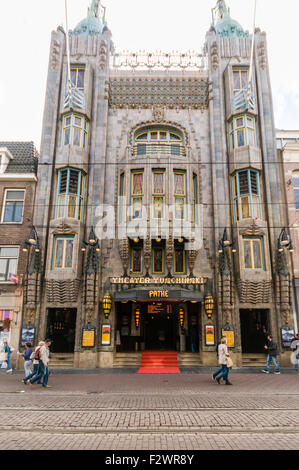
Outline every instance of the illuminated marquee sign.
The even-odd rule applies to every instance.
[[[201,277],[174,277],[170,278],[164,277],[152,277],[154,278],[146,277],[111,277],[110,280],[111,284],[130,285],[128,284],[151,285],[163,284],[170,285],[183,285],[187,284],[196,285],[202,285],[205,283],[205,279]]]

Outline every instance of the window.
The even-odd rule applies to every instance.
[[[137,171],[132,171],[131,176],[131,210],[132,218],[134,219],[141,218],[142,216],[142,210],[144,190],[143,185],[143,171],[144,170],[140,171],[135,170]]]
[[[193,222],[196,223],[197,221],[197,175],[195,174],[193,174],[193,191],[192,208],[192,212]]]
[[[142,255],[142,246],[138,245],[136,246],[132,246],[131,249],[131,272],[135,274],[142,274],[143,270]]]
[[[165,197],[165,170],[153,170],[152,175],[152,194],[153,214],[153,218],[160,219],[164,217]]]
[[[236,172],[232,178],[232,189],[233,205],[234,221],[250,218],[255,218],[262,219],[262,212],[260,188],[260,179],[259,174],[256,170],[243,170]]]
[[[83,90],[84,89],[84,85],[85,67],[83,66],[71,66],[71,81],[73,85],[75,85],[76,88]]]
[[[19,253],[19,247],[0,247],[0,282],[4,282],[8,281],[8,277],[9,273],[16,274],[17,274],[17,269]]]
[[[78,170],[70,168],[59,170],[58,175],[57,204],[56,202],[56,218],[66,217],[67,218],[74,218],[79,220],[83,220],[83,212],[85,193],[85,181],[86,177],[84,173]]]
[[[229,134],[229,139],[230,151],[236,148],[247,146],[256,146],[255,118],[249,115],[245,114],[238,116],[234,117],[228,124]]]
[[[186,199],[186,173],[185,171],[181,171],[175,170],[174,173],[174,190],[175,212],[175,218],[178,219],[184,219],[185,217]]]
[[[299,210],[299,175],[293,177],[293,178],[294,196],[296,208],[296,210]]]
[[[135,155],[144,155],[152,153],[161,153],[182,156],[186,155],[185,148],[183,144],[183,139],[179,132],[166,129],[150,129],[144,132],[144,130],[137,134],[135,138],[135,144],[134,151]]]
[[[245,269],[256,270],[265,270],[264,254],[263,243],[263,239],[260,237],[254,238],[256,237],[243,237],[244,259]]]
[[[120,180],[119,195],[120,199],[119,204],[119,219],[120,223],[122,222],[124,218],[124,213],[123,215],[124,209],[124,189],[125,175],[123,172],[120,176]]]
[[[24,203],[25,195],[25,190],[6,190],[4,208],[2,222],[9,223],[21,223],[22,221]]]
[[[63,269],[72,269],[73,265],[73,254],[74,236],[54,236],[54,245],[53,260],[52,267],[54,270]]]
[[[248,68],[233,68],[233,78],[234,94],[242,90],[243,90],[247,89],[248,85]]]
[[[176,243],[175,242],[174,259],[174,270],[175,274],[186,274],[186,254],[184,248],[184,244]]]
[[[78,146],[86,150],[87,150],[88,146],[89,122],[84,116],[77,114],[68,114],[63,117],[63,126],[62,145],[66,146],[67,145],[73,145]]]

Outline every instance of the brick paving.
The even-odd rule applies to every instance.
[[[21,384],[22,375],[16,373],[9,376],[0,373],[0,450],[70,450],[213,450],[266,450],[299,449],[299,378],[298,374],[264,375],[260,373],[243,374],[231,373],[231,379],[234,385],[229,387],[212,382],[211,374],[161,374],[146,375],[123,373],[115,374],[55,374],[50,376],[51,389],[43,389],[37,385],[31,387]]]

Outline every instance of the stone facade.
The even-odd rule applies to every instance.
[[[262,328],[272,332],[279,342],[282,362],[287,361],[287,352],[282,347],[280,330],[284,323],[292,324],[292,295],[286,301],[285,288],[289,289],[293,277],[289,270],[285,276],[276,270],[276,248],[281,226],[286,226],[281,176],[277,163],[274,122],[265,33],[256,29],[250,92],[248,86],[252,39],[230,16],[224,2],[218,2],[213,24],[207,34],[203,52],[181,54],[175,57],[170,54],[115,53],[110,31],[93,3],[87,18],[69,36],[72,85],[68,81],[65,32],[60,27],[52,34],[39,172],[38,199],[42,203],[36,208],[34,220],[40,242],[44,272],[33,309],[38,341],[46,335],[55,335],[56,353],[74,353],[74,365],[78,367],[112,367],[119,351],[140,351],[157,346],[153,339],[157,328],[165,331],[167,347],[183,352],[197,352],[199,364],[215,364],[216,342],[224,330],[235,337],[232,349],[237,365],[242,365],[242,353],[262,353],[256,339],[248,344],[248,337],[262,335]],[[158,324],[151,313],[153,298],[162,305]],[[206,326],[214,328],[214,341],[206,335]],[[214,302],[210,316],[207,309],[210,295]],[[94,20],[98,21],[98,33],[94,32]],[[165,309],[165,296],[169,299],[169,310]],[[112,303],[105,313],[107,299]],[[88,333],[92,343],[85,342]],[[83,181],[80,191],[78,180]]]

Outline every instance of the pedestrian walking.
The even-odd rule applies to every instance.
[[[221,368],[212,375],[214,381],[215,379],[220,386],[220,382],[221,378],[224,380],[226,385],[232,385],[232,384],[228,379],[229,372],[229,368],[227,366],[227,359],[229,356],[226,337],[222,337],[220,343],[218,347],[218,362],[220,366],[221,364]]]
[[[299,365],[298,367],[299,359],[299,333],[297,333],[293,339],[292,339],[290,347],[293,352],[293,360],[294,366],[297,372],[299,373]]]
[[[26,342],[28,343],[25,343],[25,351],[23,354],[18,351],[17,353],[23,357],[24,361],[24,365],[25,377],[26,377],[31,374],[32,359],[30,357],[32,353],[32,346],[30,342]]]
[[[278,348],[277,344],[273,339],[272,335],[268,335],[267,340],[267,345],[264,346],[264,349],[268,352],[267,361],[267,365],[266,369],[262,370],[262,372],[268,374],[270,373],[271,362],[273,359],[273,361],[275,365],[275,369],[274,373],[276,374],[280,374],[280,366],[277,358],[278,352]]]
[[[28,380],[29,380],[38,374],[39,370],[40,358],[40,349],[45,343],[44,341],[40,341],[38,345],[33,352],[32,352],[30,357],[33,362],[33,371],[28,374],[22,381],[25,384],[27,384]]]
[[[7,373],[12,373],[12,368],[10,360],[11,353],[14,351],[14,348],[9,346],[8,343],[7,338],[4,338],[3,341],[3,346],[1,350],[1,351],[3,354],[3,362],[7,364]]]
[[[40,349],[40,357],[38,374],[29,381],[29,383],[32,387],[35,382],[40,382],[42,378],[43,380],[42,386],[45,388],[50,388],[52,387],[48,385],[49,371],[49,366],[48,368],[49,360],[49,353],[50,355],[49,346],[51,345],[52,341],[51,339],[46,339],[44,344]]]

